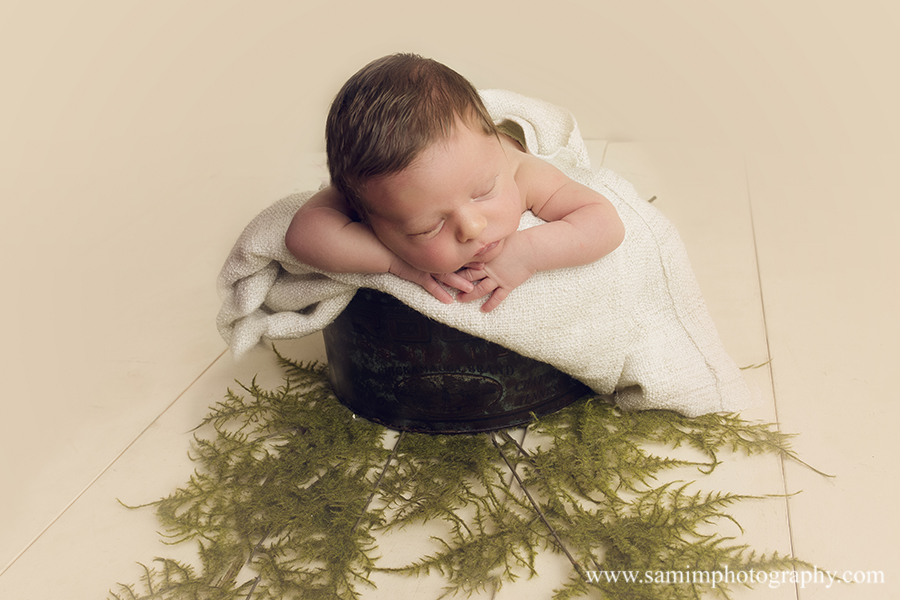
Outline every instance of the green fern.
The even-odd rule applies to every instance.
[[[153,503],[170,544],[196,543],[201,563],[197,567],[158,557],[136,585],[122,585],[109,596],[115,600],[260,599],[320,598],[350,600],[362,597],[373,572],[386,571],[414,576],[437,572],[446,579],[445,596],[495,589],[520,577],[536,577],[535,556],[545,550],[566,554],[572,565],[572,575],[556,589],[555,600],[582,597],[682,600],[713,591],[727,598],[732,588],[707,582],[633,584],[590,579],[589,571],[675,572],[689,567],[696,570],[799,569],[811,566],[788,556],[759,554],[717,531],[722,523],[738,524],[728,511],[732,505],[760,497],[697,490],[696,482],[658,482],[663,473],[690,467],[702,475],[718,467],[720,453],[773,454],[797,461],[788,436],[769,424],[751,424],[733,415],[707,415],[692,420],[664,410],[624,414],[603,397],[586,398],[529,426],[528,439],[541,442],[526,450],[508,432],[454,436],[401,433],[390,449],[386,429],[353,415],[333,397],[324,365],[297,363],[277,354],[285,379],[274,391],[261,388],[255,379],[237,392],[230,390],[196,429],[192,458],[199,465],[184,487]],[[376,535],[392,529],[416,527],[428,522],[443,522],[446,532],[431,553],[403,567],[380,566]],[[683,447],[697,449],[705,459],[694,461],[667,457],[664,450]]]

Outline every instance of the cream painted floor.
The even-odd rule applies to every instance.
[[[747,532],[743,540],[761,550],[791,552],[827,570],[882,573],[884,583],[764,587],[738,594],[742,598],[898,598],[900,520],[894,507],[898,486],[893,441],[900,416],[894,382],[898,362],[897,259],[900,254],[896,184],[887,185],[893,157],[831,154],[832,163],[818,165],[775,153],[743,155],[723,147],[590,142],[593,162],[618,170],[678,225],[724,345],[741,366],[772,361],[768,367],[744,372],[761,393],[761,406],[743,413],[749,419],[777,421],[784,431],[799,433],[794,446],[806,461],[836,476],[828,480],[798,465],[767,458],[735,458],[721,469],[714,485],[752,494],[798,494],[740,506],[737,515]],[[23,400],[15,428],[6,423],[0,477],[16,485],[4,488],[0,518],[0,599],[101,599],[118,582],[135,582],[141,573],[137,563],[180,552],[160,544],[152,511],[129,511],[117,504],[148,502],[167,494],[190,476],[189,432],[235,380],[278,380],[271,353],[261,349],[246,361],[235,365],[215,330],[215,275],[242,226],[282,189],[315,187],[323,175],[320,156],[307,156],[305,171],[287,188],[284,181],[272,181],[273,196],[253,206],[241,201],[242,173],[224,173],[204,181],[186,179],[182,188],[166,190],[159,201],[175,206],[190,197],[177,223],[158,223],[140,204],[124,205],[82,239],[72,239],[72,256],[60,261],[61,283],[83,313],[60,324],[68,338],[36,340],[21,352],[42,351],[47,361],[40,371],[21,367],[26,381],[11,389],[24,400],[31,393],[56,399],[31,407]],[[365,592],[363,598],[437,598],[441,581],[378,578],[379,589]],[[519,581],[483,598],[548,598],[561,562],[541,560],[542,577]],[[320,336],[278,345],[283,352],[300,359],[325,358]],[[385,541],[385,554],[415,550],[421,542],[407,538]],[[76,279],[63,274],[78,263],[96,265]],[[101,318],[109,305],[121,308],[116,318]],[[53,302],[42,295],[25,301]],[[219,206],[241,207],[230,211],[213,210]]]

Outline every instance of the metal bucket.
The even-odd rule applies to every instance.
[[[522,356],[503,347],[432,320],[408,307],[392,296],[362,287],[343,312],[323,330],[331,383],[339,400],[355,413],[393,429],[433,433],[472,433],[516,426],[563,408],[591,392],[588,388],[550,365]]]

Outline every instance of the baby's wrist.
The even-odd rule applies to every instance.
[[[533,236],[529,232],[533,233],[532,228],[521,231],[517,231],[508,238],[510,242],[504,250],[504,252],[510,251],[519,261],[525,268],[533,273],[542,270],[541,265],[541,255],[540,250],[534,242]]]

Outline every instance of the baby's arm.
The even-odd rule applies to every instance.
[[[550,164],[528,155],[527,165],[523,165],[527,170],[522,177],[526,192],[527,204],[534,214],[548,223],[523,231],[537,251],[532,259],[538,270],[544,270],[589,264],[596,261],[616,249],[625,238],[624,226],[615,208],[603,195],[569,178]]]
[[[382,244],[368,226],[352,219],[353,210],[335,187],[329,186],[318,192],[297,211],[286,233],[285,244],[288,250],[303,263],[326,272],[343,273],[391,273],[420,285],[439,300],[445,303],[453,303],[453,297],[437,283],[441,281],[463,291],[471,291],[473,286],[469,281],[454,273],[433,275],[414,268]]]
[[[612,204],[601,194],[572,180],[550,164],[530,155],[524,155],[518,169],[516,178],[520,191],[526,196],[526,206],[547,223],[518,232],[508,238],[503,252],[494,260],[463,273],[467,277],[478,282],[474,290],[457,297],[462,301],[468,301],[492,294],[482,307],[485,312],[492,310],[515,288],[536,272],[592,263],[616,249],[624,239],[624,226]]]

